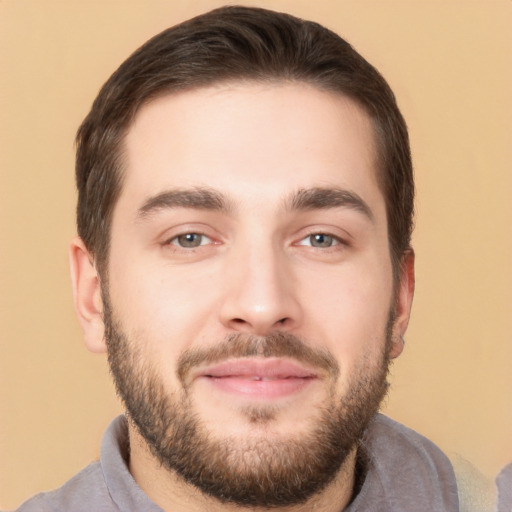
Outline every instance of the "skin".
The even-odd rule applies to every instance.
[[[399,338],[406,331],[414,289],[412,250],[405,255],[398,287],[394,290],[384,198],[378,186],[372,125],[366,114],[352,100],[302,84],[243,84],[223,84],[155,99],[140,110],[126,136],[126,174],[113,217],[109,261],[109,296],[117,317],[131,339],[139,340],[145,358],[155,366],[168,393],[182,389],[175,365],[185,350],[213,346],[231,333],[245,333],[260,336],[276,331],[294,333],[313,347],[328,351],[341,368],[333,393],[344,397],[351,374],[378,362],[384,350],[386,325],[391,308],[397,308],[389,357],[397,357],[403,348]],[[212,435],[280,439],[306,430],[331,391],[322,375],[295,392],[278,396],[221,389],[207,379],[195,379],[192,371],[188,384],[194,410],[208,425]],[[130,425],[131,454],[130,469],[141,488],[164,510],[238,510],[211,500],[171,474],[157,462],[136,430]],[[93,259],[78,237],[71,244],[70,256],[75,305],[88,348],[95,352],[106,352],[100,284]],[[350,456],[336,479],[307,505],[288,510],[339,510],[351,499],[355,456]],[[292,208],[290,199],[300,191],[320,188],[347,191],[362,202],[363,208],[347,203],[329,207]],[[163,193],[204,188],[222,196],[226,209],[169,205],[157,200]],[[244,409],[272,405],[276,415],[272,422],[250,423]],[[196,248],[180,247],[186,233],[204,234]],[[327,246],[315,247],[311,234],[328,234]]]

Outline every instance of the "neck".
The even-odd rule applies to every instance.
[[[250,508],[221,502],[216,499],[206,495],[200,490],[186,482],[180,477],[163,466],[150,451],[147,444],[134,427],[130,423],[129,427],[130,439],[130,457],[129,468],[132,475],[139,486],[151,500],[166,512],[236,512],[240,511],[249,512],[264,512],[271,509],[258,507]],[[277,508],[272,508],[273,512],[339,512],[345,509],[352,497],[355,484],[356,458],[356,448],[354,448],[345,461],[334,479],[325,489],[302,504]]]

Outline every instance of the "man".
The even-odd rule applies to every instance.
[[[341,38],[317,24],[264,10],[234,7],[215,10],[161,33],[135,52],[105,84],[77,135],[78,233],[69,250],[75,305],[89,350],[107,353],[117,390],[126,407],[126,415],[113,421],[103,440],[100,458],[58,490],[29,500],[20,510],[191,511],[199,510],[458,511],[457,485],[451,463],[431,442],[376,412],[387,390],[388,363],[402,352],[414,289],[414,254],[410,245],[414,192],[407,129],[385,79]]]

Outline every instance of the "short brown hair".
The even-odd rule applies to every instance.
[[[79,235],[95,258],[100,274],[106,277],[112,213],[121,189],[123,162],[122,145],[126,132],[140,107],[154,98],[170,93],[230,81],[297,81],[311,84],[322,90],[338,92],[352,98],[366,110],[375,127],[379,165],[378,180],[386,202],[390,250],[396,278],[403,254],[409,248],[413,222],[414,185],[407,127],[397,106],[393,92],[379,72],[338,35],[316,23],[299,19],[290,15],[258,8],[238,7],[223,7],[196,17],[166,30],[152,38],[130,56],[105,83],[77,133],[76,176],[78,191],[77,223]]]

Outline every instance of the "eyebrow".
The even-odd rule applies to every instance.
[[[216,190],[205,187],[196,187],[189,189],[178,189],[165,191],[149,198],[138,210],[137,217],[142,220],[154,213],[160,210],[178,208],[189,208],[202,210],[223,211],[227,212],[231,210],[231,205],[223,195]]]
[[[177,208],[186,208],[225,212],[230,212],[234,209],[233,204],[220,192],[214,189],[206,187],[195,187],[190,189],[182,189],[168,190],[151,197],[138,209],[137,218],[142,220],[161,210]],[[364,200],[357,194],[351,191],[335,187],[314,187],[312,188],[303,188],[291,194],[285,201],[285,210],[292,211],[339,208],[340,207],[353,209],[362,213],[371,221],[375,219],[370,208]]]
[[[353,209],[360,212],[373,222],[374,218],[372,211],[366,202],[356,193],[348,190],[335,187],[313,187],[315,188],[300,189],[289,197],[285,204],[287,209],[292,211],[303,210],[326,209],[342,207]]]

